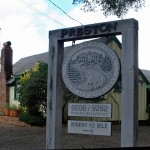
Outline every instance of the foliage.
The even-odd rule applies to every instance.
[[[48,65],[42,62],[40,62],[36,64],[36,66],[31,70],[27,70],[23,75],[21,78],[20,83],[18,90],[20,96],[19,97],[19,101],[22,108],[21,115],[20,113],[19,119],[31,125],[37,125],[41,126],[46,124],[45,114],[42,112],[46,112],[46,108],[47,92],[46,94],[47,88],[47,71]],[[77,102],[86,100],[87,102],[87,99],[82,98],[75,95],[68,90],[64,85],[63,105],[62,112],[63,110],[62,117],[63,121],[65,120],[64,117],[64,111],[66,104],[67,106],[68,101],[73,102]],[[105,100],[100,97],[93,99],[88,99],[89,101],[96,102],[100,100]]]
[[[16,105],[11,105],[9,108],[13,110],[17,110],[18,109]]]
[[[33,122],[38,120],[35,118],[42,117],[42,115],[44,119],[44,112],[46,111],[47,89],[47,72],[48,66],[46,63],[42,62],[38,62],[33,69],[29,70],[26,71],[23,75],[20,80],[20,85],[18,89],[19,97],[19,101],[21,106],[25,108],[26,108],[25,114],[22,115],[26,117],[22,117],[22,119],[25,118],[28,116],[30,118],[27,120],[23,120],[28,122],[26,123],[31,123],[33,118],[34,121]],[[34,122],[33,124],[35,124]]]
[[[27,112],[24,111],[20,113],[22,114],[19,115],[19,119],[24,122],[26,122],[26,123],[31,125],[34,126],[44,126],[46,123],[46,119],[47,118],[43,117],[42,112],[41,114],[40,111],[38,115],[29,114],[31,113]]]
[[[9,109],[14,110],[20,110],[21,112],[22,108],[21,106],[13,105],[15,104],[11,105],[10,104]]]
[[[83,9],[86,12],[96,12],[99,7],[105,16],[114,15],[118,16],[119,18],[124,15],[126,15],[130,8],[131,9],[135,9],[133,10],[137,11],[144,6],[145,2],[145,0],[73,0],[73,4],[78,4],[83,3],[82,11]]]

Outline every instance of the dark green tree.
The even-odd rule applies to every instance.
[[[137,11],[142,7],[144,6],[145,2],[145,0],[73,0],[73,4],[83,4],[82,10],[84,10],[86,12],[90,11],[91,12],[96,12],[99,8],[102,11],[105,16],[114,15],[118,16],[119,18],[124,15],[128,13],[129,9],[135,9],[133,10]]]
[[[20,119],[25,122],[32,125],[44,125],[45,123],[46,102],[47,100],[47,72],[48,66],[46,63],[42,62],[38,62],[33,69],[29,70],[26,71],[23,75],[20,80],[20,86],[18,90],[19,95],[20,95],[19,99],[20,105],[24,108],[23,111],[20,116]]]

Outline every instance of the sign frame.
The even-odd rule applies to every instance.
[[[63,89],[62,76],[61,70],[64,53],[64,42],[68,41],[72,41],[84,39],[94,38],[106,36],[122,35],[122,40],[121,63],[122,82],[121,105],[121,109],[122,107],[121,114],[122,118],[121,119],[121,147],[136,147],[137,143],[137,138],[138,116],[138,69],[139,71],[138,64],[138,21],[132,18],[130,19],[119,20],[113,21],[100,23],[62,29],[57,30],[49,31],[49,51],[48,68],[47,103],[47,110],[46,133],[46,149],[61,149],[61,133],[60,133],[62,125],[62,93]],[[128,85],[130,82],[130,86]]]

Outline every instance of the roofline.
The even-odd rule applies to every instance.
[[[146,83],[148,86],[150,83],[146,77],[141,70],[143,69],[139,69],[139,73],[143,79]]]
[[[111,41],[115,41],[118,45],[121,50],[122,48],[122,44],[121,43],[116,36],[110,36],[109,41],[108,39],[108,43],[113,42]]]

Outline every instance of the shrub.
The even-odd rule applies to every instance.
[[[24,111],[20,113],[19,118],[20,120],[26,123],[31,125],[32,126],[45,126],[46,124],[46,118],[41,114],[34,115],[27,112],[24,112]]]
[[[44,114],[46,111],[47,92],[47,70],[48,66],[46,63],[42,62],[38,62],[32,70],[29,70],[25,72],[22,76],[20,80],[20,85],[18,89],[19,97],[19,101],[21,106],[26,109],[26,110],[21,113],[19,118],[22,121],[32,125],[36,125],[42,126],[40,125],[45,125],[45,119]]]

